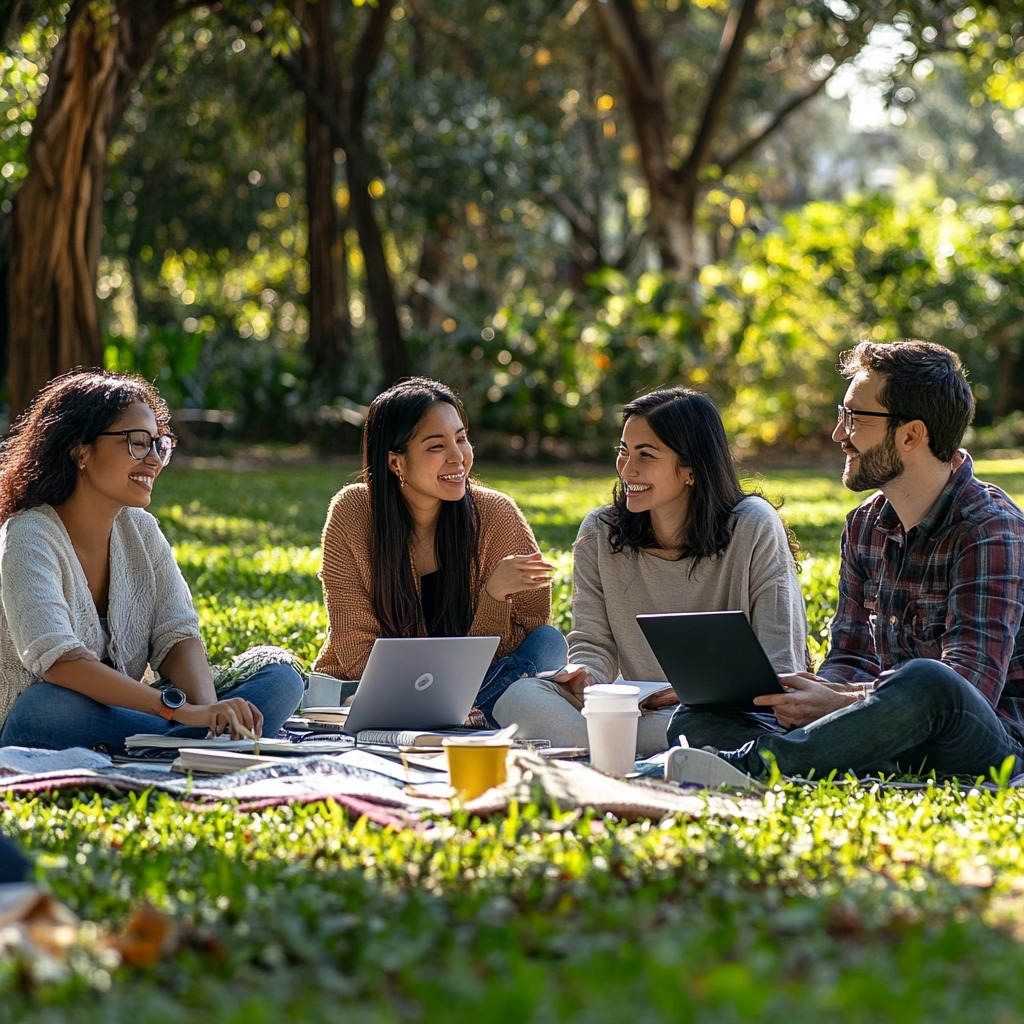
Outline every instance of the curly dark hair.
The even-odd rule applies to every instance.
[[[764,497],[755,491],[744,491],[739,481],[720,414],[712,402],[705,395],[687,388],[673,387],[638,396],[623,407],[622,424],[634,416],[645,419],[658,438],[675,453],[681,464],[693,470],[694,482],[688,515],[679,544],[678,559],[692,558],[691,574],[702,559],[715,556],[727,547],[733,535],[736,506],[747,497]],[[649,512],[633,513],[627,508],[624,488],[620,480],[614,488],[613,502],[600,517],[610,526],[609,539],[613,552],[627,551],[634,554],[657,545]],[[791,552],[796,559],[798,546],[787,528],[787,535]]]
[[[131,405],[144,403],[153,411],[160,434],[169,432],[170,416],[168,407],[153,384],[138,375],[117,373],[99,369],[77,368],[48,382],[37,394],[0,442],[0,525],[17,512],[45,504],[58,506],[72,496],[78,477],[76,454],[83,445],[89,445]]]

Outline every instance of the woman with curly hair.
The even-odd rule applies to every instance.
[[[587,730],[580,710],[585,686],[618,679],[665,682],[665,675],[636,622],[638,613],[744,610],[777,673],[795,672],[806,668],[806,620],[792,542],[775,508],[762,497],[741,489],[720,415],[708,397],[686,388],[668,388],[642,395],[624,406],[622,436],[616,447],[616,480],[612,504],[593,510],[583,519],[574,547],[573,590],[573,627],[568,636],[570,669],[550,679],[523,679],[513,684],[494,708],[497,723],[518,722],[521,735],[547,738],[557,745],[587,746]],[[667,729],[686,720],[687,711],[669,687],[647,700],[639,725],[637,754],[646,757],[668,747]],[[773,715],[759,715],[756,720],[764,728],[775,728]]]
[[[0,444],[0,744],[52,748],[82,746],[121,752],[128,734],[160,732],[192,736],[276,733],[301,700],[302,681],[286,652],[219,697],[200,634],[191,595],[156,519],[147,510],[157,478],[170,461],[175,445],[167,406],[153,385],[136,376],[80,368],[47,383]],[[153,685],[158,671],[165,685]]]

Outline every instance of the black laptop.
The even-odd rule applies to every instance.
[[[754,696],[785,692],[771,663],[742,610],[707,612],[647,614],[637,615],[637,621],[669,682],[682,703],[704,710],[748,711],[757,710],[771,712],[768,706],[757,707],[752,702]]]

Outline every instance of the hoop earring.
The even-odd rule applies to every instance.
[[[399,471],[398,476],[400,488],[404,488],[405,484],[405,479],[403,475]]]

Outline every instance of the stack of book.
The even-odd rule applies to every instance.
[[[172,770],[220,773],[238,770],[242,768],[287,762],[295,758],[336,753],[352,749],[355,741],[351,738],[339,734],[303,740],[267,738],[258,740],[220,737],[203,739],[163,734],[136,734],[126,738],[127,760],[150,762],[156,761],[171,762]]]

